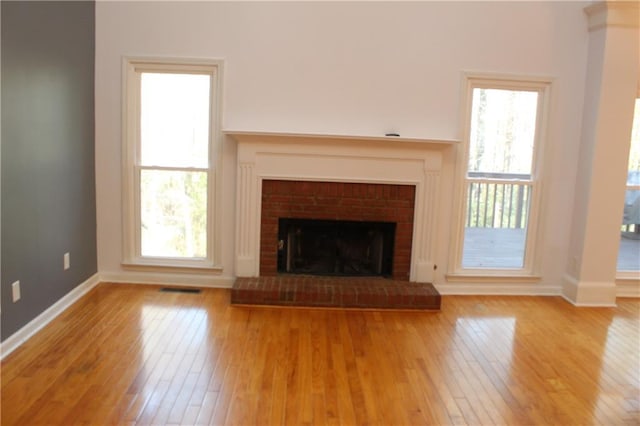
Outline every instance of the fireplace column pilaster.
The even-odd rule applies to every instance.
[[[237,208],[238,216],[236,220],[239,221],[236,231],[236,275],[240,277],[257,277],[259,274],[259,265],[258,260],[255,255],[257,251],[255,235],[259,235],[259,206],[256,199],[259,191],[258,185],[258,181],[255,177],[255,164],[251,162],[239,162],[238,167],[237,180]]]

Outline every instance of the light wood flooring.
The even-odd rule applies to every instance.
[[[399,425],[418,424],[519,425],[640,424],[640,300],[620,299],[617,308],[576,308],[558,297],[443,297],[441,312],[394,312],[230,307],[228,290],[206,289],[200,294],[161,293],[158,287],[102,283],[2,362],[1,411],[2,425],[145,424],[292,424],[366,424]]]

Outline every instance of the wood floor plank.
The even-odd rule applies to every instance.
[[[525,297],[451,296],[442,298],[442,312],[396,312],[230,307],[228,289],[204,289],[198,294],[160,292],[159,287],[102,283],[1,362],[0,413],[2,425],[249,424],[335,425],[446,424],[461,425],[640,424],[640,299],[619,299],[617,308],[576,308],[557,297]]]

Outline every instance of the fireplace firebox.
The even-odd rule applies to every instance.
[[[392,222],[376,222],[337,220],[325,220],[281,218],[278,225],[278,273],[350,276],[391,276],[393,272],[393,246],[395,235],[396,224]]]

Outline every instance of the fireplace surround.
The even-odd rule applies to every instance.
[[[264,223],[263,195],[269,181],[302,182],[301,187],[308,188],[318,183],[330,183],[339,185],[360,184],[399,186],[410,190],[414,195],[414,204],[411,223],[406,231],[410,236],[409,251],[406,255],[407,269],[402,278],[417,282],[433,282],[435,263],[434,256],[438,230],[438,197],[442,164],[442,150],[456,143],[456,141],[415,139],[388,137],[345,136],[258,132],[226,131],[237,143],[236,248],[235,261],[235,272],[237,277],[254,277],[277,272],[277,222]],[[262,239],[264,227],[273,227],[275,245]],[[266,250],[273,253],[272,267],[261,262]],[[370,206],[364,205],[359,209],[362,213]],[[324,211],[316,206],[315,212]],[[342,219],[358,220],[350,217]],[[267,271],[266,266],[274,268]]]

